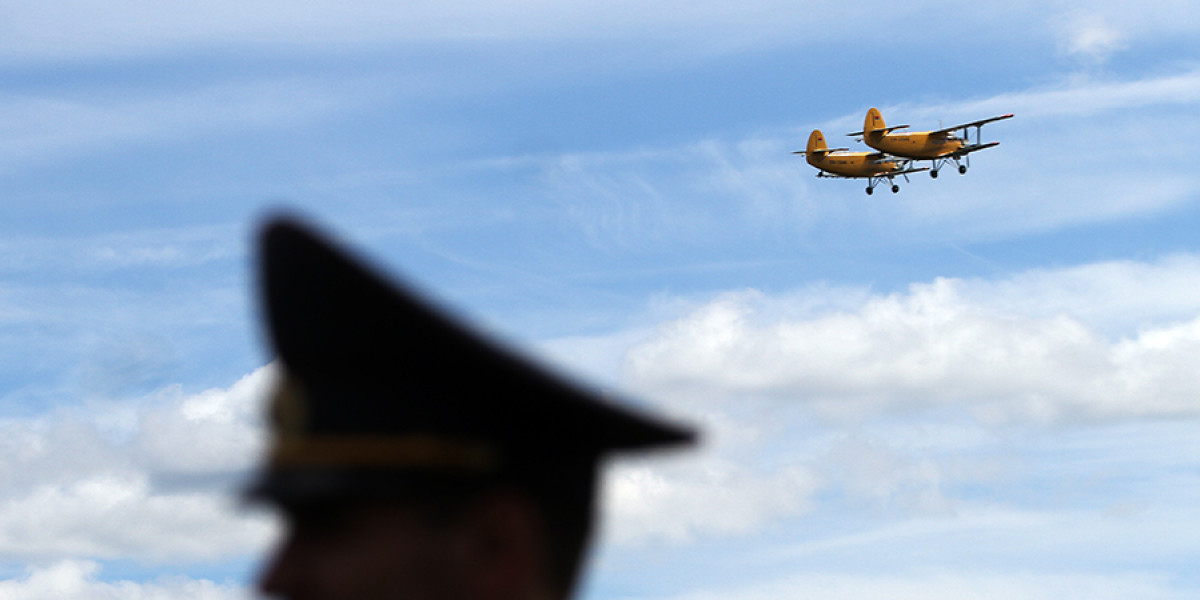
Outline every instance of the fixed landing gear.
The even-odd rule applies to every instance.
[[[892,174],[883,174],[875,176],[870,176],[868,185],[865,189],[866,195],[873,195],[875,188],[886,181],[892,193],[895,194],[900,191],[900,186],[895,182],[894,178],[898,176],[903,177],[905,181],[909,181],[906,173],[902,172],[898,175]]]
[[[940,168],[947,166],[952,161],[956,166],[959,174],[966,174],[969,166],[969,156],[965,156],[961,158],[951,156],[932,160],[932,166],[930,170],[930,176],[935,179],[938,177]]]
[[[873,195],[874,189],[879,182],[875,182],[868,186],[865,190],[867,195]],[[900,189],[899,185],[893,183],[890,188],[890,189],[893,194],[898,193]]]

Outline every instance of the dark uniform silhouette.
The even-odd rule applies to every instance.
[[[598,463],[606,454],[691,442],[692,432],[607,402],[464,327],[402,285],[394,285],[316,233],[292,219],[270,221],[261,235],[261,291],[268,336],[279,358],[280,380],[269,401],[271,440],[265,462],[248,491],[249,497],[278,506],[287,521],[288,533],[261,577],[260,589],[268,595],[298,599],[353,598],[404,598],[408,600],[563,600],[570,595],[591,530]]]

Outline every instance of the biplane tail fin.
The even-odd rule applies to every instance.
[[[826,156],[832,153],[848,151],[850,148],[829,148],[824,135],[819,129],[814,129],[810,135],[805,150],[799,150],[792,152],[795,154],[802,154],[806,156],[806,161],[810,164],[819,168]]]
[[[864,120],[862,135],[869,135],[876,131],[882,130],[886,131],[887,127],[883,118],[880,112],[877,108],[872,107],[868,110]]]
[[[806,154],[812,156],[817,153],[826,152],[828,151],[828,146],[823,134],[819,129],[814,129],[809,137],[806,149]]]

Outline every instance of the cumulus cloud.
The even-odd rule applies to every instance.
[[[623,379],[623,386],[702,432],[701,447],[664,460],[617,464],[611,470],[605,497],[608,540],[628,546],[742,536],[832,510],[904,518],[944,519],[951,523],[978,507],[979,490],[993,490],[992,498],[1006,498],[1008,486],[1044,488],[1042,468],[1052,470],[1056,488],[1031,494],[1035,504],[1090,490],[1086,500],[1114,510],[1160,493],[1116,483],[1097,488],[1100,482],[1154,469],[1178,442],[1164,446],[1120,428],[1133,425],[1177,441],[1181,432],[1162,430],[1164,420],[1200,418],[1200,375],[1200,258],[1177,254],[1152,262],[1118,261],[1021,272],[993,280],[941,278],[889,294],[820,285],[774,296],[756,291],[729,292],[685,308],[651,332],[600,339],[605,356],[586,355],[587,340],[576,338],[556,348],[585,357],[587,369],[601,378]],[[1072,442],[1106,473],[1094,473],[1057,454],[1064,426],[1078,427],[1082,437]],[[624,350],[624,372],[616,376],[611,355]],[[1178,481],[1172,488],[1186,497],[1193,484]],[[1014,445],[1012,431],[1031,436]]]
[[[259,422],[263,400],[274,378],[273,367],[264,367],[244,377],[227,389],[215,389],[189,395],[172,388],[163,392],[166,397],[159,406],[143,415],[134,441],[140,462],[155,472],[203,473],[247,469],[258,457],[263,442]]]
[[[252,519],[238,518],[233,512],[233,504],[217,490],[183,493],[166,493],[153,489],[146,478],[133,475],[98,474],[87,478],[56,485],[40,485],[0,505],[0,555],[13,558],[38,557],[84,556],[110,559],[131,557],[195,561],[241,553],[260,544],[267,531],[266,524]]]
[[[626,367],[635,385],[667,398],[724,402],[743,397],[762,398],[808,406],[823,414],[846,416],[937,407],[956,407],[985,420],[1052,422],[1200,415],[1200,404],[1193,392],[1200,387],[1200,315],[1194,300],[1176,294],[1163,297],[1179,320],[1157,323],[1121,337],[1110,338],[1069,310],[1020,310],[1020,285],[941,278],[932,282],[911,285],[906,292],[872,296],[853,310],[833,310],[801,318],[773,316],[761,292],[727,293],[662,327],[657,336],[628,351]],[[1174,270],[1153,265],[1127,267],[1124,278],[1113,276],[1115,269],[1095,268],[1111,277],[1096,288],[1127,291],[1148,273],[1177,273],[1184,290],[1195,277],[1195,269]],[[1067,269],[1058,289],[1042,289],[1043,296],[1072,296],[1073,271]],[[1191,310],[1179,311],[1179,301],[1189,301]]]
[[[711,536],[734,536],[754,533],[776,519],[804,514],[811,508],[813,494],[821,488],[821,479],[810,466],[793,464],[769,471],[759,469],[751,462],[737,461],[710,455],[699,459],[687,459],[674,466],[659,464],[622,465],[612,469],[605,485],[604,506],[609,510],[605,519],[606,537],[619,544],[638,544],[658,542],[680,543]]]
[[[234,584],[221,584],[206,580],[183,577],[164,577],[152,582],[114,581],[100,581],[101,568],[98,564],[91,561],[63,560],[44,567],[29,567],[22,578],[4,581],[0,581],[0,600],[243,600],[252,597],[247,591]]]
[[[197,561],[243,554],[266,543],[275,525],[261,516],[236,511],[236,486],[258,456],[262,441],[257,417],[263,390],[272,377],[271,368],[262,368],[228,388],[185,395],[172,387],[135,405],[107,405],[65,410],[29,419],[11,419],[1,425],[0,484],[0,557],[19,562],[71,557]]]
[[[625,349],[630,386],[664,402],[663,409],[699,424],[704,436],[700,451],[614,466],[605,489],[607,539],[625,546],[750,536],[782,522],[822,513],[831,497],[848,509],[951,518],[963,508],[962,486],[988,480],[987,459],[956,456],[986,444],[993,423],[1115,422],[1146,417],[1196,417],[1194,364],[1200,356],[1200,294],[1197,257],[1183,254],[1152,263],[1122,262],[1023,272],[998,280],[937,279],[891,294],[815,287],[777,296],[751,291],[729,293],[697,306],[647,336],[615,337]],[[135,405],[71,410],[4,422],[0,445],[0,556],[15,562],[76,560],[30,571],[22,580],[5,582],[17,594],[37,589],[50,577],[101,597],[125,584],[129,594],[165,593],[177,582],[103,583],[82,558],[196,561],[239,555],[262,546],[274,530],[271,522],[236,515],[228,503],[233,473],[245,472],[259,452],[258,399],[272,378],[271,368],[260,369],[228,388],[189,394],[169,387]],[[863,434],[853,427],[818,425],[808,415],[870,418],[933,409],[966,412],[978,420],[965,426],[927,424],[910,436]],[[192,593],[226,593],[220,585],[190,582]],[[1106,297],[1097,307],[1075,311],[1077,298]]]

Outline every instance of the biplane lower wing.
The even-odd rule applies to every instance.
[[[874,130],[880,132],[884,134],[890,133],[897,130],[906,129],[910,127],[910,125],[901,125],[897,126],[892,126]],[[854,137],[861,137],[865,135],[865,131],[859,131],[855,132],[846,134],[847,136]]]
[[[931,170],[929,167],[920,167],[885,173],[873,176],[873,178],[886,179],[893,177]],[[820,178],[855,179],[864,179],[864,177],[858,176],[853,177],[831,173],[827,171],[821,171],[816,175]]]
[[[919,167],[915,168],[907,168],[902,170],[889,173],[888,175],[896,176],[897,175],[905,175],[918,172],[926,171],[930,170],[930,167]]]
[[[999,145],[999,142],[987,142],[989,143],[975,144],[971,144],[963,147],[954,153],[952,156],[963,156],[973,152],[993,147]]]
[[[847,147],[845,148],[820,148],[809,151],[807,150],[802,150],[792,151],[793,154],[805,155],[806,156],[810,154],[821,156],[822,155],[837,152],[843,152],[851,150]]]

